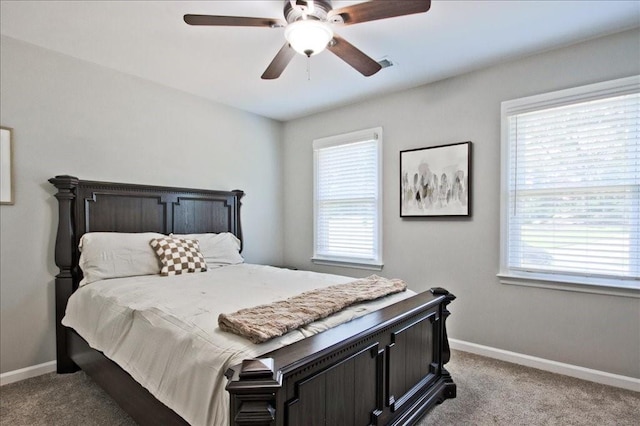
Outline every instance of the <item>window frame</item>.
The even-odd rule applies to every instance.
[[[640,92],[640,75],[608,81],[501,102],[501,182],[500,205],[500,260],[498,277],[502,284],[528,286],[544,288],[640,298],[640,280],[627,280],[608,278],[594,278],[586,276],[566,275],[559,273],[539,273],[513,270],[508,268],[509,209],[510,151],[510,140],[509,117],[514,115],[590,101]]]
[[[383,182],[383,160],[382,156],[383,138],[383,132],[382,127],[371,128],[322,138],[317,139],[313,141],[313,255],[311,259],[314,264],[333,266],[337,266],[361,269],[381,270],[384,266],[383,257]],[[365,259],[357,257],[323,255],[318,252],[318,211],[319,207],[318,196],[318,156],[317,152],[319,149],[362,142],[376,140],[377,164],[377,175],[376,223],[374,227],[374,245],[377,256],[371,259]]]

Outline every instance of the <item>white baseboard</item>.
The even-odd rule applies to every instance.
[[[630,390],[640,392],[640,379],[624,376],[564,363],[495,348],[449,338],[450,347],[454,349],[521,365],[568,376],[603,384]]]
[[[0,386],[2,386],[19,381],[56,371],[56,360],[44,363],[37,365],[24,368],[0,374]]]

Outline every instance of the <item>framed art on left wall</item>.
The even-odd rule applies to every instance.
[[[2,126],[0,129],[0,204],[14,204],[14,189],[12,163],[12,129],[7,127]]]

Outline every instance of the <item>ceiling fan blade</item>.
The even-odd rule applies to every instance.
[[[184,16],[184,21],[190,25],[217,26],[234,26],[257,27],[282,27],[286,25],[286,22],[278,19],[245,17],[225,16],[188,14]]]
[[[354,46],[339,36],[334,34],[334,38],[329,44],[327,48],[329,50],[362,74],[367,77],[372,75],[379,71],[382,67],[381,65]]]
[[[370,1],[348,6],[330,11],[328,15],[328,21],[339,22],[338,14],[342,19],[344,25],[349,25],[381,19],[407,15],[426,12],[430,9],[431,0],[372,0]]]
[[[290,47],[288,42],[283,45],[283,46],[276,55],[265,71],[261,77],[263,79],[277,79],[281,75],[284,70],[296,53],[294,49]]]

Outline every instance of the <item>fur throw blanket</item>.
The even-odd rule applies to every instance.
[[[326,317],[343,309],[350,305],[360,302],[372,300],[388,295],[406,290],[407,286],[402,280],[381,278],[375,275],[343,284],[335,285],[305,292],[285,300],[250,308],[246,308],[230,314],[220,314],[218,319],[220,330],[234,333],[247,338],[254,343],[261,343],[312,322]]]

